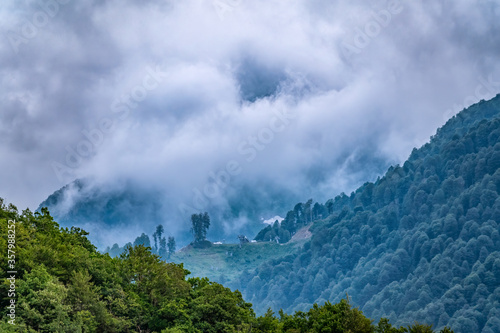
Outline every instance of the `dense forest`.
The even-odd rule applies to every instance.
[[[324,204],[308,202],[297,204],[286,216],[285,220],[263,229],[255,238],[261,241],[273,241],[277,236],[281,242],[286,242],[295,231],[308,224],[313,237],[298,252],[263,264],[254,272],[242,275],[238,287],[249,301],[253,302],[258,313],[262,313],[270,306],[274,311],[283,308],[288,312],[310,308],[314,302],[338,301],[348,293],[364,313],[374,318],[387,317],[399,324],[420,320],[431,322],[437,327],[448,325],[460,332],[500,333],[500,94],[494,99],[474,105],[453,117],[421,149],[414,149],[409,158],[402,166],[390,167],[385,176],[372,183],[366,183],[350,195],[342,194]]]
[[[7,207],[0,198],[0,259],[3,264],[0,269],[2,281],[1,288],[0,328],[1,332],[162,332],[214,332],[383,332],[387,333],[408,332],[433,332],[430,326],[416,323],[408,327],[393,327],[387,319],[381,319],[376,325],[359,310],[351,305],[348,298],[334,304],[327,302],[322,306],[314,305],[308,311],[287,315],[281,310],[278,317],[269,309],[264,316],[256,317],[251,304],[244,301],[239,291],[233,291],[205,278],[186,278],[189,273],[181,264],[167,263],[151,252],[150,248],[140,245],[127,247],[125,252],[118,259],[99,253],[86,237],[87,233],[79,228],[60,228],[46,209],[33,213],[28,210],[19,213],[16,207],[10,203]],[[6,270],[16,270],[14,283],[6,278],[13,275]],[[11,261],[7,267],[7,249],[11,250],[9,257]],[[443,333],[451,331],[446,328]]]

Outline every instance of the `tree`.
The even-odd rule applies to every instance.
[[[323,207],[317,202],[316,202],[313,207],[312,210],[312,215],[314,219],[315,220],[319,220],[317,219],[323,218]]]
[[[365,317],[361,311],[355,308],[352,308],[348,300],[342,299],[339,303],[335,304],[327,302],[322,306],[315,305],[306,313],[300,311],[296,312],[293,316],[287,315],[280,311],[281,321],[284,332],[342,332],[365,333],[371,333],[375,330],[369,319]]]
[[[160,247],[158,253],[160,256],[161,257],[166,257],[167,253],[167,242],[165,237],[164,237],[160,239]]]
[[[303,223],[305,222],[304,215],[304,208],[302,203],[297,203],[294,207],[293,211],[294,211],[296,219],[298,224]]]
[[[164,232],[164,228],[161,224],[156,227],[156,233],[157,235],[159,240],[161,239]]]
[[[105,252],[110,254],[111,257],[115,257],[120,255],[123,251],[123,249],[119,247],[120,246],[116,243],[110,248],[108,247]]]
[[[175,238],[169,235],[167,245],[168,249],[168,253],[169,259],[174,252],[175,254],[176,246]]]
[[[261,230],[254,239],[258,241],[268,241],[269,239],[269,238],[268,234],[273,232],[273,229],[271,225],[268,225],[268,226]]]
[[[165,230],[161,224],[159,224],[156,226],[156,230],[153,235],[153,238],[155,242],[155,246],[153,250],[153,252],[157,253],[161,255],[160,252],[162,250],[161,247],[162,238],[161,237],[165,231]],[[165,250],[165,246],[163,249]]]
[[[417,323],[414,324],[408,327],[408,332],[411,333],[433,333],[432,326],[433,325],[425,325]]]
[[[312,222],[312,205],[313,201],[314,200],[310,199],[304,204],[304,220],[306,225],[308,222]]]
[[[64,302],[67,296],[67,288],[54,277],[48,273],[44,265],[36,267],[19,282],[18,291],[19,296],[17,306],[23,313],[23,321],[30,327],[39,332],[61,331],[69,329],[69,318],[70,306]]]
[[[246,303],[243,299],[241,293],[237,290],[233,292],[229,289],[217,283],[210,282],[205,278],[191,278],[187,281],[192,285],[192,297],[191,308],[194,325],[199,332],[215,333],[220,332],[249,332],[250,328],[249,321],[255,317],[250,303]]]
[[[151,247],[149,236],[144,233],[142,233],[141,236],[137,237],[134,242],[134,246],[141,245],[142,245],[145,247]]]
[[[280,324],[278,319],[274,316],[274,313],[271,308],[268,308],[267,312],[263,315],[265,316],[258,317],[256,321],[256,325],[255,329],[259,332],[280,332],[279,325]]]
[[[378,333],[403,333],[407,332],[407,329],[402,327],[398,328],[392,326],[387,318],[381,318],[378,324],[375,328],[375,332]]]
[[[287,230],[291,233],[295,232],[296,230],[296,220],[295,211],[291,210],[293,211],[288,211],[288,212],[285,218],[281,223],[281,227]]]
[[[161,249],[161,246],[162,236],[164,232],[164,228],[162,225],[158,225],[153,235],[155,246],[154,248],[154,252],[159,254]]]
[[[206,239],[206,235],[208,228],[209,230],[210,224],[210,220],[209,216],[207,212],[206,211],[203,215],[203,235],[204,239]]]
[[[329,215],[331,215],[333,212],[334,203],[332,199],[329,199],[325,204],[326,207]]]
[[[290,316],[280,311],[281,320],[275,317],[272,310],[257,319],[250,303],[245,302],[239,290],[233,291],[205,278],[185,279],[189,273],[182,264],[168,263],[142,245],[125,244],[124,252],[117,258],[98,252],[94,245],[90,247],[84,230],[60,228],[47,212],[23,217],[10,208],[6,209],[0,198],[0,234],[8,236],[9,225],[15,225],[16,240],[20,253],[16,266],[20,273],[16,279],[16,328],[9,324],[12,303],[5,297],[0,299],[0,332],[161,332],[165,333],[196,332],[216,333],[221,332],[287,333],[294,332],[374,332],[374,328],[359,310],[353,308],[344,300],[337,304],[329,304]],[[245,282],[249,290],[259,291],[272,276],[290,264],[289,258],[277,267],[268,263],[264,270],[257,268],[259,276]],[[302,289],[302,285],[284,287],[284,279],[278,276],[279,283],[266,291],[269,295],[279,301],[288,298],[287,293],[298,294]],[[326,285],[322,268],[315,282],[316,286]],[[11,281],[0,285],[0,292],[7,296]],[[497,265],[492,253],[483,266],[491,267]],[[165,237],[158,238],[159,233],[155,232],[161,250],[165,248]],[[168,246],[171,253],[175,247],[174,237],[168,237]],[[0,236],[0,248],[7,248],[8,239]],[[205,215],[201,214],[201,226],[205,228],[208,224]],[[496,322],[490,319],[487,328],[495,329]],[[302,269],[288,277],[292,281],[294,275],[304,275]],[[0,252],[0,261],[7,262],[5,255]],[[243,270],[243,276],[250,276],[249,271]],[[222,273],[219,279],[224,280]]]
[[[153,252],[156,252],[157,254],[158,250],[158,236],[156,232],[156,230],[153,234],[154,241],[154,245]]]
[[[210,220],[209,216],[207,212],[206,212],[202,214],[194,214],[191,216],[192,228],[191,230],[193,234],[195,243],[199,243],[205,241],[206,239],[206,235],[207,231],[210,226]]]

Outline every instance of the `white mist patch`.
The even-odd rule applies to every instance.
[[[285,219],[277,215],[275,217],[268,219],[264,220],[264,218],[261,218],[262,222],[265,224],[273,225],[276,222],[274,221],[278,221],[278,223],[280,223]]]
[[[143,226],[139,225],[134,225],[124,224],[111,227],[102,226],[97,223],[88,222],[77,226],[90,233],[87,237],[88,237],[92,243],[96,246],[98,250],[104,252],[104,249],[108,246],[111,248],[115,243],[122,247],[129,243],[134,243],[136,237],[140,235],[144,230]]]
[[[63,216],[68,214],[80,197],[81,193],[79,188],[76,183],[72,182],[65,187],[62,193],[62,200],[58,201],[56,206],[54,206],[51,210],[52,215],[57,216]]]

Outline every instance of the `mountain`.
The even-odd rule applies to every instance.
[[[307,309],[314,303],[340,300],[347,295],[364,313],[373,318],[387,317],[401,325],[417,320],[432,323],[438,328],[449,325],[458,332],[500,333],[500,94],[489,101],[482,101],[462,111],[451,119],[421,149],[414,149],[405,164],[392,167],[374,183],[366,183],[348,196],[343,194],[330,201],[331,214],[326,218],[314,222],[309,226],[313,236],[304,246],[286,256],[269,260],[249,274],[242,274],[236,287],[243,291],[244,298],[253,303],[258,313],[264,313],[268,307],[276,311],[282,308],[287,312]],[[300,210],[292,210],[287,218],[287,229],[296,224],[309,222]]]
[[[89,237],[101,250],[116,243],[123,244],[131,242],[143,232],[151,235],[159,224],[164,225],[167,235],[175,237],[179,245],[187,245],[191,241],[190,224],[190,214],[207,211],[211,218],[211,227],[208,234],[208,238],[220,241],[237,242],[237,236],[243,234],[253,237],[265,225],[262,221],[283,213],[293,203],[301,200],[304,193],[308,193],[316,186],[324,187],[325,176],[323,170],[305,170],[307,181],[287,181],[256,178],[249,181],[244,177],[232,179],[229,185],[220,185],[221,194],[213,198],[204,196],[198,188],[190,189],[186,185],[188,194],[179,192],[178,188],[172,188],[158,181],[155,185],[145,184],[133,179],[116,179],[105,181],[90,178],[78,179],[51,194],[38,207],[37,211],[46,206],[63,227],[77,226],[90,232]],[[376,152],[364,147],[352,154],[348,154],[334,163],[340,168],[350,170],[342,173],[349,177],[341,183],[350,184],[348,188],[355,188],[366,179],[374,179],[390,164]]]
[[[177,206],[173,204],[175,193],[169,193],[167,189],[153,189],[129,180],[114,185],[98,184],[92,179],[78,179],[53,193],[39,205],[38,211],[43,207],[47,207],[63,227],[77,226],[89,232],[89,237],[98,247],[103,249],[116,243],[124,244],[130,242],[143,232],[151,235],[159,223],[165,226],[166,234],[175,237],[179,245],[186,245],[193,239],[190,230],[190,215],[197,212],[196,208]],[[255,235],[263,225],[261,218],[265,216],[275,216],[275,212],[284,211],[288,203],[298,200],[296,196],[284,194],[284,190],[271,184],[256,184],[251,187],[246,185],[239,187],[233,186],[221,204],[214,203],[205,207],[211,217],[211,227],[208,235],[210,239],[236,241],[239,234]]]

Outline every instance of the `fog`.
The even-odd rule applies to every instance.
[[[351,190],[383,173],[389,165],[404,162],[413,148],[424,144],[449,117],[479,100],[491,98],[500,91],[500,6],[494,1],[321,1],[200,0],[172,1],[11,1],[0,4],[0,25],[3,35],[0,46],[1,77],[0,82],[0,196],[22,208],[34,209],[53,192],[77,179],[86,179],[89,191],[69,192],[58,209],[60,215],[94,190],[117,194],[125,187],[138,193],[154,193],[164,219],[128,228],[129,235],[103,234],[107,239],[121,241],[149,230],[157,223],[165,223],[174,234],[186,231],[186,218],[193,211],[216,207],[222,231],[236,233],[250,223],[244,210],[236,218],[224,219],[224,213],[235,199],[247,195],[249,189],[267,204],[264,220],[285,212],[271,210],[313,197],[320,201]],[[99,226],[87,225],[88,229],[98,230]]]

